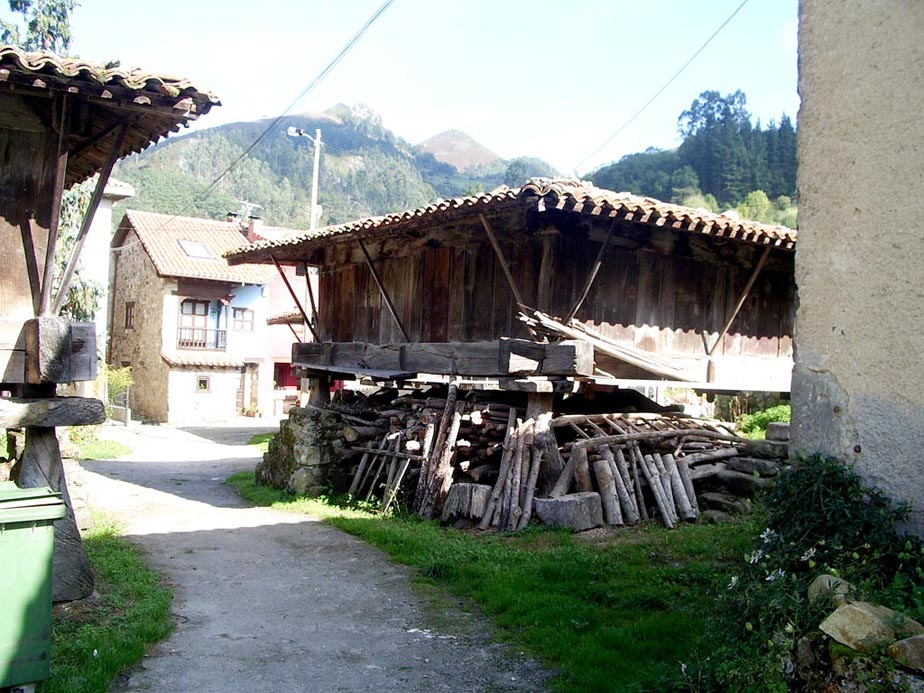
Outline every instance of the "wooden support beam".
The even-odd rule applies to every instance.
[[[57,118],[58,138],[55,156],[55,171],[50,212],[50,216],[41,289],[40,306],[39,314],[46,314],[51,307],[50,297],[54,271],[54,260],[60,220],[60,205],[63,194],[67,170],[68,154],[68,140],[70,132],[71,117],[70,98],[69,94],[64,94],[59,97],[59,113]]]
[[[305,322],[311,331],[316,341],[320,340],[303,307],[301,302],[296,294],[283,269],[279,262],[272,256],[269,257],[271,259],[295,303]]]
[[[364,244],[361,239],[356,239],[365,260],[366,265],[369,270],[371,275],[379,290],[388,310],[396,324],[404,340],[410,342],[410,339],[401,321],[386,289],[372,262],[371,258]]]
[[[307,293],[309,300],[313,318],[317,320],[319,315],[310,276],[309,265],[304,263],[304,273],[306,284]],[[318,323],[313,330],[312,328],[312,333],[317,341],[320,341],[319,332],[320,334],[320,326]]]
[[[112,170],[119,156],[130,122],[126,120],[122,124],[111,147],[103,166],[98,175],[98,180],[76,238],[50,312],[53,316],[59,313],[65,301],[85,241],[102,198]]]
[[[479,217],[491,244],[505,274],[517,304],[520,310],[529,313],[529,309],[525,304],[521,294],[515,281],[507,261],[488,221],[482,213]]]
[[[43,316],[27,321],[24,326],[25,348],[25,363],[24,382],[32,384],[61,383],[96,380],[96,343],[95,326],[91,323],[69,323],[51,316]]]
[[[576,314],[586,299],[602,264],[603,255],[608,245],[613,232],[617,224],[617,220],[615,218],[610,225],[605,238],[600,248],[580,294],[568,313],[563,322],[566,326]]]
[[[707,352],[707,356],[711,357],[718,346],[727,334],[751,290],[771,251],[771,247],[769,245],[764,251],[759,260],[740,295],[732,314],[726,323],[715,341]]]
[[[103,423],[106,418],[104,407],[100,400],[77,397],[31,399],[21,398],[0,398],[0,428],[47,427],[92,425]]]
[[[366,369],[380,369],[386,371],[439,374],[446,375],[491,376],[505,375],[590,376],[593,371],[594,350],[592,345],[583,340],[570,340],[549,344],[504,338],[498,341],[474,342],[435,342],[380,345],[357,342],[332,343],[330,342],[293,344],[292,363],[298,367],[338,368],[343,371]]]

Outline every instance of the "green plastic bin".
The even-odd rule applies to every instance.
[[[0,688],[38,681],[49,676],[50,669],[52,583],[52,559],[54,543],[53,522],[65,516],[66,508],[59,495],[48,488],[19,488],[12,482],[0,482],[0,577],[3,587],[0,597]]]

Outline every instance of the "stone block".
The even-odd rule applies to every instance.
[[[888,654],[900,664],[905,667],[924,673],[924,635],[915,635],[910,637],[899,640],[889,647]]]
[[[888,608],[866,602],[851,602],[840,606],[821,623],[820,629],[839,643],[858,651],[867,652],[875,648],[889,644],[895,640],[899,633],[916,635],[924,634],[924,626]]]
[[[854,586],[845,580],[828,574],[822,574],[815,578],[808,588],[808,598],[810,602],[820,599],[826,598],[830,598],[833,604],[840,606],[846,603],[850,592],[854,590]]]
[[[769,477],[779,475],[779,463],[774,460],[750,457],[735,457],[727,461],[727,468],[731,470],[752,476],[757,475],[761,477]]]
[[[595,492],[584,492],[552,498],[535,499],[535,514],[544,523],[554,527],[562,527],[569,528],[575,531],[582,531],[602,526],[603,522],[602,504],[599,494]]]
[[[766,432],[766,440],[782,442],[790,442],[790,424],[787,422],[772,422],[768,424]]]

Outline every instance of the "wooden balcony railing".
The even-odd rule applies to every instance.
[[[227,330],[201,328],[179,327],[177,338],[177,348],[182,349],[193,349],[204,350],[225,351],[227,347]]]

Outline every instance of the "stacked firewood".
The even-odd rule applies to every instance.
[[[439,396],[407,395],[374,402],[332,405],[346,422],[342,436],[347,443],[345,457],[357,464],[348,493],[357,499],[378,500],[384,513],[398,501],[424,517],[464,517],[478,523],[478,528],[514,531],[525,528],[532,518],[534,498],[560,498],[572,492],[598,492],[606,525],[632,525],[655,517],[671,529],[681,522],[695,520],[700,512],[697,486],[714,477],[731,474],[744,481],[748,475],[726,469],[727,463],[743,457],[784,458],[786,448],[738,438],[725,423],[694,419],[674,414],[571,414],[554,417],[551,411],[527,418],[524,410],[509,403],[485,401],[488,393],[464,393],[451,386]]]

